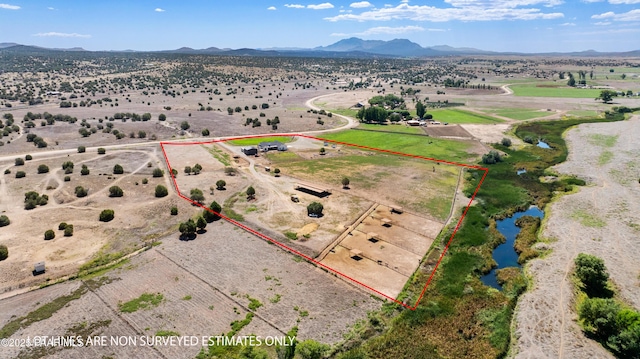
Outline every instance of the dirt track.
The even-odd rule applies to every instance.
[[[640,193],[638,189],[638,162],[640,158],[640,142],[636,141],[640,133],[640,117],[635,116],[632,120],[614,123],[585,124],[569,131],[566,136],[570,151],[568,160],[555,168],[559,173],[575,174],[587,180],[588,184],[576,193],[562,197],[546,208],[548,218],[541,237],[553,240],[549,245],[552,250],[551,254],[542,259],[533,260],[527,268],[533,279],[533,288],[522,296],[515,314],[518,358],[609,358],[613,356],[596,342],[586,338],[576,322],[575,303],[572,278],[573,260],[580,252],[588,253],[603,258],[610,274],[611,279],[619,290],[621,299],[640,309],[640,263],[636,260],[640,254],[640,243],[637,239],[640,220]],[[615,145],[608,147],[593,135],[618,136]],[[598,160],[604,151],[610,151],[613,157],[607,164],[599,164]],[[588,217],[597,212],[599,217]]]

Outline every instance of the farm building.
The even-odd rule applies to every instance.
[[[242,152],[246,155],[255,155],[258,153],[258,149],[255,147],[244,147],[243,149],[242,147]]]
[[[271,142],[262,142],[258,144],[258,150],[262,152],[266,152],[274,150],[281,151],[286,151],[288,147],[284,144],[278,141],[273,141]]]
[[[39,262],[34,265],[33,275],[37,275],[42,274],[45,272],[45,262]]]
[[[294,188],[297,190],[307,193],[312,194],[318,197],[325,197],[331,194],[331,190],[326,188],[322,188],[306,183],[299,182],[294,184]]]

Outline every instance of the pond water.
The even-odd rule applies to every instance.
[[[511,217],[496,221],[497,230],[505,236],[506,242],[495,248],[492,254],[493,259],[497,262],[498,266],[494,268],[487,274],[480,278],[484,284],[500,290],[502,289],[496,278],[496,270],[508,267],[522,267],[518,262],[518,255],[514,248],[515,239],[521,229],[515,225],[517,219],[524,216],[530,216],[542,218],[545,212],[536,207],[532,206],[528,210],[517,212]]]
[[[542,141],[538,141],[537,146],[541,148],[549,149],[551,148],[547,143]]]
[[[517,175],[519,175],[523,174],[527,172],[525,169],[520,169],[518,170],[517,171]]]

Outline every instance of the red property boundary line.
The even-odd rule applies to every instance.
[[[488,169],[483,167],[410,154],[376,148],[332,140],[301,134],[279,134],[271,134],[234,137],[216,140],[187,142],[159,142],[175,189],[179,197],[193,204],[221,217],[228,222],[291,253],[297,255],[314,264],[363,287],[408,309],[415,310],[423,297],[450,245],[488,173]],[[183,195],[180,191],[175,178],[172,173],[172,168],[164,146],[183,146],[207,144],[250,138],[262,138],[264,137],[300,137],[343,145],[363,149],[396,155],[452,165],[472,169],[483,170],[484,174],[480,180],[463,213],[458,222],[427,281],[414,305],[410,306],[375,289],[322,263],[259,232],[241,223],[214,211],[207,207]]]

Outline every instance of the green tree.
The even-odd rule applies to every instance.
[[[184,170],[185,174],[190,175],[192,171],[192,170],[191,166],[185,166]]]
[[[281,172],[282,171],[278,168],[275,168],[274,171],[275,177],[279,177]]]
[[[69,225],[66,226],[64,230],[64,236],[67,237],[73,236],[74,226],[69,224]]]
[[[343,177],[341,181],[343,188],[345,189],[349,188],[350,181],[349,178],[345,177]]]
[[[492,149],[489,153],[485,154],[482,156],[482,160],[483,164],[494,164],[502,161],[502,159],[500,153]]]
[[[8,249],[6,245],[0,245],[0,261],[6,260],[8,258],[9,254]]]
[[[319,151],[320,155],[325,155],[326,151],[324,147],[321,147]]]
[[[37,170],[39,174],[48,173],[49,171],[49,167],[43,164],[42,164],[38,166]]]
[[[256,193],[255,189],[251,186],[249,186],[246,191],[246,194],[249,199],[253,199],[254,198]]]
[[[203,202],[205,198],[203,192],[203,191],[197,188],[195,188],[190,190],[190,196],[191,200],[196,202],[198,203],[202,203],[202,200]]]
[[[216,182],[216,186],[217,190],[225,190],[226,183],[227,182],[223,180],[219,180]]]
[[[426,109],[424,105],[421,101],[418,101],[416,104],[416,112],[418,117],[422,119],[424,116],[426,112]]]
[[[160,168],[155,168],[153,171],[152,176],[155,178],[159,177],[163,177],[164,173]]]
[[[185,131],[189,129],[190,128],[190,124],[187,121],[183,121],[182,123],[181,121],[180,128]]]
[[[149,113],[144,113],[142,116],[142,120],[145,121],[147,121],[151,119],[151,114]]]
[[[17,171],[15,177],[16,178],[24,178],[26,176],[26,172],[22,171]]]
[[[209,207],[214,213],[210,211],[206,210],[203,212],[203,216],[205,220],[209,223],[210,223],[221,218],[219,215],[222,211],[222,207],[215,201],[213,201]]]
[[[80,146],[77,148],[77,152],[80,153],[85,153],[86,151],[86,147],[84,146]]]
[[[24,159],[20,158],[16,158],[15,161],[15,166],[23,166],[25,162]]]
[[[166,121],[166,115],[164,114],[160,114],[158,118],[159,121]]]
[[[165,186],[161,185],[157,185],[155,189],[155,197],[162,198],[160,197],[164,197],[168,195],[168,190]]]
[[[26,155],[25,156],[25,160],[28,161],[32,160],[33,159],[32,155],[28,154]]]
[[[575,270],[575,274],[582,283],[585,293],[590,296],[601,296],[608,293],[607,282],[609,277],[603,260],[595,256],[583,253],[580,253],[574,261],[576,267]]]
[[[205,220],[203,216],[199,216],[196,221],[196,225],[199,231],[204,231],[207,225],[207,221]]]
[[[597,98],[594,99],[597,100],[602,100],[602,102],[606,104],[611,103],[611,101],[614,99],[612,98],[617,96],[617,92],[610,90],[602,90]]]
[[[122,197],[123,195],[123,191],[120,187],[116,186],[111,186],[109,189],[109,197]]]
[[[501,140],[501,144],[506,147],[510,147],[512,144],[512,143],[511,139],[505,137]]]
[[[78,198],[86,197],[88,195],[88,191],[83,187],[81,186],[77,186],[75,189],[75,193]]]
[[[179,230],[181,234],[181,238],[188,237],[192,236],[196,232],[197,228],[197,226],[193,219],[188,219],[187,221],[180,224],[179,226]]]
[[[106,209],[102,211],[99,216],[99,220],[103,222],[108,222],[114,219],[115,213],[113,210],[109,209]]]
[[[61,222],[58,227],[58,230],[64,230],[67,226],[68,224],[64,222]]]
[[[44,235],[44,239],[46,240],[50,240],[55,238],[55,232],[53,230],[49,229],[50,230],[45,231]]]
[[[200,164],[196,163],[192,168],[192,172],[196,175],[198,175],[202,170],[202,166]]]
[[[113,173],[116,174],[123,174],[124,172],[124,170],[122,166],[118,164],[116,164],[113,169]]]
[[[202,136],[208,136],[210,135],[210,131],[207,129],[203,129],[201,132]]]
[[[297,344],[296,349],[296,353],[303,359],[319,359],[323,358],[325,354],[329,351],[330,347],[326,344],[320,343],[314,340],[309,339],[301,342]]]
[[[84,175],[89,175],[90,171],[87,166],[83,164],[81,170],[81,175],[86,176]]]
[[[98,154],[101,155],[105,154],[106,153],[106,149],[104,148],[98,148],[97,151]]]
[[[308,215],[317,217],[322,216],[323,209],[323,205],[321,203],[317,202],[311,202],[307,207]]]
[[[620,311],[620,306],[614,299],[592,298],[586,298],[581,304],[578,311],[579,313],[579,317],[583,322],[588,331],[592,332],[597,337],[602,340],[605,340],[611,336],[617,334],[618,328],[616,320]]]
[[[1,215],[0,218],[0,227],[8,226],[11,223],[9,218],[5,215]]]

